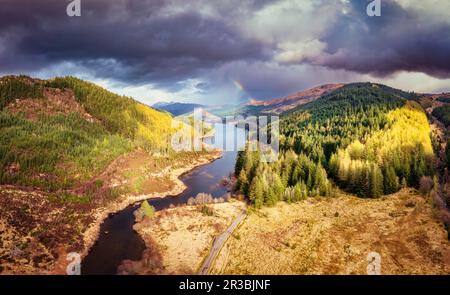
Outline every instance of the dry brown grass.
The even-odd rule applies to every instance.
[[[81,251],[83,247],[82,230],[93,220],[84,204],[69,203],[63,204],[55,202],[54,198],[42,192],[26,191],[0,186],[0,274],[28,274],[47,273],[55,268],[59,261],[66,263],[64,253],[74,251]]]
[[[195,274],[206,256],[212,244],[214,238],[223,232],[226,228],[245,206],[244,202],[232,201],[227,203],[213,204],[206,205],[212,209],[213,215],[205,214],[201,209],[202,205],[196,206],[185,206],[168,209],[157,212],[152,220],[148,219],[135,225],[135,228],[142,237],[146,243],[147,248],[154,247],[153,241],[155,241],[159,250],[162,255],[162,271],[159,273],[180,274]],[[148,273],[144,267],[139,273]]]
[[[229,241],[218,258],[213,273],[240,274],[365,274],[367,267],[366,257],[369,252],[375,251],[381,254],[381,272],[385,274],[450,274],[450,245],[447,239],[447,233],[436,217],[430,201],[412,191],[404,191],[378,199],[362,199],[345,195],[341,195],[333,198],[309,199],[296,204],[279,203],[275,208],[266,208],[250,215]]]
[[[79,194],[96,189],[89,200],[84,202],[62,201],[58,198],[59,194],[51,194],[33,189],[13,186],[0,186],[0,274],[8,274],[65,273],[66,262],[65,253],[74,251],[86,254],[89,248],[97,239],[101,222],[112,212],[116,212],[125,208],[134,202],[149,198],[162,197],[181,193],[186,186],[178,178],[181,174],[192,169],[197,165],[205,164],[218,157],[220,153],[216,152],[200,155],[185,154],[174,158],[166,158],[153,156],[141,150],[137,150],[120,157],[110,164],[104,172],[94,178],[74,189],[74,193]],[[142,179],[138,191],[133,190],[133,185]],[[109,197],[108,192],[114,190],[120,192]],[[155,253],[147,251],[144,256],[154,256]]]

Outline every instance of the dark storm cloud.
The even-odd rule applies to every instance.
[[[363,73],[369,73],[378,76],[384,76],[401,71],[423,72],[439,78],[450,77],[450,22],[443,22],[436,19],[431,15],[422,15],[417,11],[404,9],[394,2],[389,0],[383,0],[382,5],[382,15],[378,17],[368,17],[365,9],[366,1],[352,1],[352,9],[349,15],[343,15],[333,30],[329,31],[324,40],[328,44],[327,54],[320,59],[318,63],[335,69],[343,69]]]
[[[410,6],[401,7],[392,0],[383,0],[382,17],[367,17],[366,6],[369,1],[355,0],[348,3],[338,0],[316,0],[313,6],[311,0],[146,0],[82,0],[82,17],[70,17],[66,15],[67,0],[2,0],[0,11],[0,72],[5,73],[55,73],[53,67],[57,67],[57,74],[87,74],[96,78],[115,80],[129,84],[150,84],[174,93],[187,85],[206,95],[216,89],[234,94],[233,80],[239,80],[246,90],[245,96],[261,98],[284,95],[302,88],[328,82],[357,80],[359,73],[384,77],[400,71],[418,71],[437,77],[450,77],[450,21],[430,15],[425,16]],[[276,58],[284,51],[292,51],[281,60]]]
[[[249,38],[245,38],[230,24],[190,11],[173,14],[162,12],[166,1],[123,0],[119,1],[93,0],[82,0],[82,17],[67,17],[66,12],[66,5],[70,2],[58,0],[39,1],[31,0],[4,0],[0,13],[0,42],[5,49],[0,51],[0,67],[4,70],[36,70],[64,61],[92,69],[97,76],[114,78],[131,82],[154,80],[162,83],[184,79],[195,74],[199,70],[218,66],[226,62],[241,59],[249,60],[266,58],[265,49],[260,43]]]

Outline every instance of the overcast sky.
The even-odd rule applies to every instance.
[[[227,104],[241,102],[250,99],[267,99],[286,95],[325,83],[363,81],[381,82],[398,88],[420,92],[450,92],[450,0],[382,0],[382,16],[370,18],[366,13],[367,0],[124,0],[81,0],[81,17],[69,17],[66,13],[67,0],[0,0],[0,74],[25,74],[45,78],[61,75],[72,75],[93,81],[115,92],[128,95],[149,104],[159,101],[191,101],[209,104]]]

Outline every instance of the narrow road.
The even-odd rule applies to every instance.
[[[198,275],[207,275],[209,272],[213,264],[215,259],[222,248],[224,244],[233,232],[241,222],[245,219],[246,215],[246,211],[242,209],[242,211],[224,232],[214,240],[213,245],[210,251],[208,256],[201,267]]]

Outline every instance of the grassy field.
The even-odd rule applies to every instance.
[[[246,205],[243,202],[235,201],[207,205],[185,206],[172,208],[156,212],[154,217],[137,223],[134,227],[144,240],[148,249],[141,261],[126,261],[122,264],[121,272],[128,274],[196,274],[208,252],[215,237],[221,234]]]
[[[367,254],[374,251],[381,255],[381,273],[386,274],[448,274],[450,270],[450,245],[445,229],[435,216],[430,201],[411,190],[403,190],[398,193],[377,199],[362,199],[346,195],[329,198],[312,198],[293,204],[279,203],[274,207],[262,209],[249,215],[242,225],[228,242],[217,259],[213,273],[230,274],[367,274]]]

